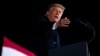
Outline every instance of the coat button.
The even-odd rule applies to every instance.
[[[56,44],[56,42],[53,43]]]

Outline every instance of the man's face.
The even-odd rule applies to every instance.
[[[47,11],[47,15],[50,21],[53,22],[58,22],[60,19],[63,13],[63,9],[59,7],[51,7],[49,11]]]

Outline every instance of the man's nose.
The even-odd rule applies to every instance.
[[[56,15],[59,15],[59,12],[56,12]]]

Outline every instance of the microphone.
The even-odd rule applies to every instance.
[[[96,33],[94,28],[88,21],[84,22],[81,20],[77,18],[76,19],[77,21],[82,24],[89,28],[92,32],[91,36],[92,34],[92,36],[90,40],[87,42],[90,43],[95,39]]]

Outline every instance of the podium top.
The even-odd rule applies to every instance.
[[[49,54],[48,52],[49,55],[47,56],[88,56],[88,47],[87,42],[83,41],[81,42],[80,42],[68,45],[64,46],[60,48],[57,48],[48,50]]]

